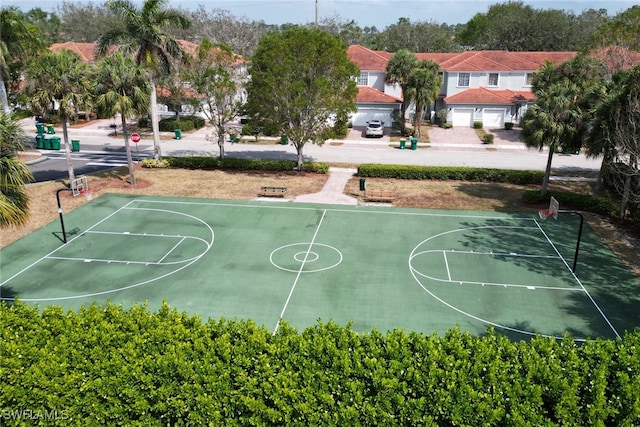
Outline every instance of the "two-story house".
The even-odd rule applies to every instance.
[[[503,127],[505,122],[518,123],[528,105],[535,101],[531,85],[533,73],[547,62],[560,63],[575,57],[576,52],[516,52],[494,51],[470,51],[460,53],[419,53],[415,56],[420,60],[432,60],[440,65],[443,81],[438,98],[432,107],[429,119],[434,120],[436,112],[445,109],[447,116],[447,121],[455,126],[472,126],[474,121],[481,121],[485,127]],[[349,46],[348,56],[361,70],[358,85],[360,92],[356,100],[358,111],[353,117],[353,126],[360,126],[370,119],[393,116],[392,109],[398,109],[402,100],[402,94],[399,86],[385,83],[386,66],[393,53],[374,51],[358,45]],[[409,119],[414,113],[410,107],[404,119]]]

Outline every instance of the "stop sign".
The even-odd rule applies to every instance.
[[[132,133],[130,137],[131,141],[135,143],[138,143],[141,139],[140,135],[137,133]]]

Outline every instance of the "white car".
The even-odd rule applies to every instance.
[[[384,123],[379,120],[374,120],[367,122],[367,128],[366,126],[365,136],[368,137],[382,137],[384,134]]]

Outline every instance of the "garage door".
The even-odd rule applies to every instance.
[[[367,121],[376,120],[383,121],[386,127],[391,127],[393,121],[392,117],[393,109],[388,109],[382,108],[378,109],[374,108],[362,108],[360,107],[356,113],[352,117],[352,122],[353,126],[366,126]]]
[[[452,122],[453,126],[462,126],[471,127],[474,113],[474,109],[455,108],[452,113]]]
[[[485,109],[483,115],[483,126],[490,128],[496,128],[496,127],[500,128],[504,126],[504,109]]]

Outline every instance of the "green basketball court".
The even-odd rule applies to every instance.
[[[276,332],[281,320],[301,329],[321,321],[332,321],[362,331],[400,329],[440,334],[455,326],[479,336],[491,325],[516,339],[538,334],[560,337],[566,331],[578,339],[621,336],[625,330],[640,329],[640,282],[585,225],[575,275],[572,269],[580,220],[571,214],[541,222],[536,212],[511,214],[491,212],[444,211],[364,206],[352,207],[275,202],[145,197],[106,194],[64,216],[68,243],[63,244],[60,222],[54,222],[1,250],[2,272],[0,291],[3,301],[18,299],[41,306],[53,304],[71,309],[108,301],[128,307],[135,303],[147,303],[155,311],[165,299],[173,308],[206,318],[247,318]]]

